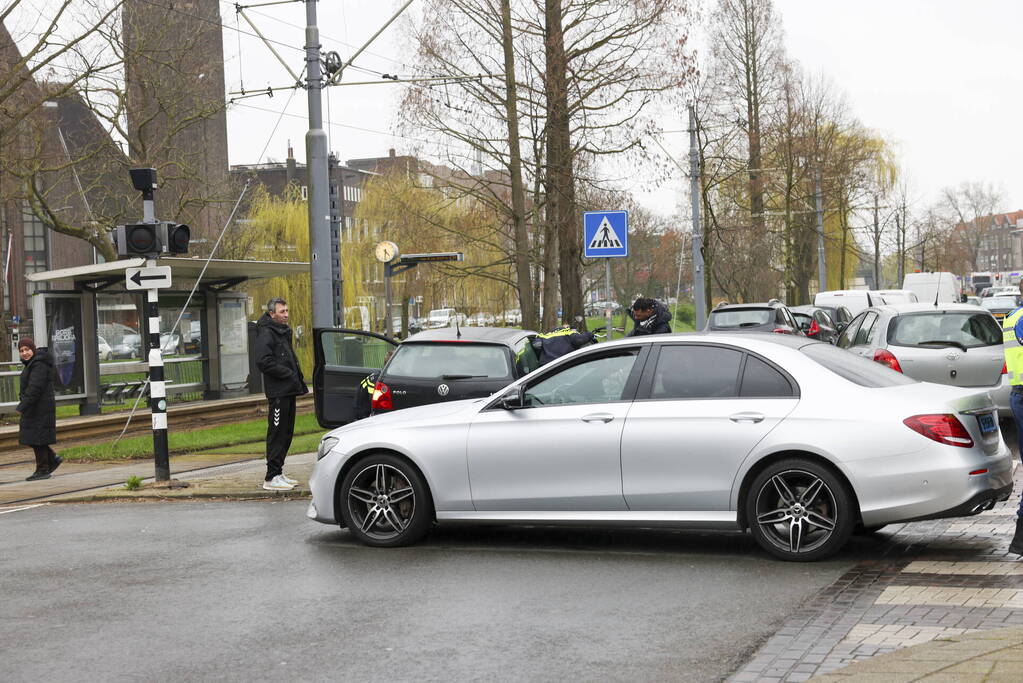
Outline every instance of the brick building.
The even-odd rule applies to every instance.
[[[1020,237],[1023,232],[1023,210],[1013,212],[998,214],[977,219],[980,226],[987,226],[982,231],[978,252],[977,267],[983,271],[1005,271],[1023,268],[1023,254]]]

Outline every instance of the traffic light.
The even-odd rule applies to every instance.
[[[188,252],[190,237],[190,229],[187,225],[170,222],[164,222],[165,238],[164,244],[168,253],[175,254],[184,254]]]
[[[187,254],[190,237],[190,230],[189,226],[168,221],[162,221],[153,223],[139,223],[116,226],[114,240],[119,257],[143,256],[154,257],[164,253],[175,254]]]

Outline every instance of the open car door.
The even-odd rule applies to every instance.
[[[315,356],[313,378],[315,409],[318,423],[325,428],[334,428],[357,420],[356,405],[359,392],[365,392],[360,383],[372,372],[381,369],[399,343],[382,335],[364,331],[339,328],[314,330],[314,352]]]

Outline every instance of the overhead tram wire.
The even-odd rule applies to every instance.
[[[250,10],[249,13],[284,25],[295,29],[304,31],[305,27],[256,10]],[[365,48],[362,53],[376,57],[393,65],[400,65],[407,70],[408,65],[396,59],[371,51]],[[349,42],[331,36],[326,34],[321,31],[320,34],[321,41],[327,41],[339,44],[349,48],[357,48]],[[380,71],[352,64],[348,68],[355,69],[369,74],[380,75]],[[239,5],[225,0],[220,0],[221,4],[229,7],[232,9],[238,9]],[[248,10],[250,6],[240,5],[243,10],[244,9]]]
[[[335,122],[330,125],[334,126],[344,128],[406,140],[422,143],[428,145],[434,145],[456,150],[461,149],[456,144],[441,142],[434,140],[419,138],[392,132],[381,131],[357,126]],[[273,110],[249,104],[237,103],[235,106],[246,108],[269,113],[278,113]],[[307,117],[297,114],[286,114],[284,116],[303,120]],[[466,156],[465,159],[471,162],[471,157]]]

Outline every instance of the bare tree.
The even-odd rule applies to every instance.
[[[947,187],[942,192],[942,208],[958,223],[951,236],[962,246],[972,270],[978,271],[983,269],[979,261],[980,252],[984,238],[992,231],[993,217],[1003,200],[1001,192],[992,185],[975,182],[965,182],[956,187]]]

